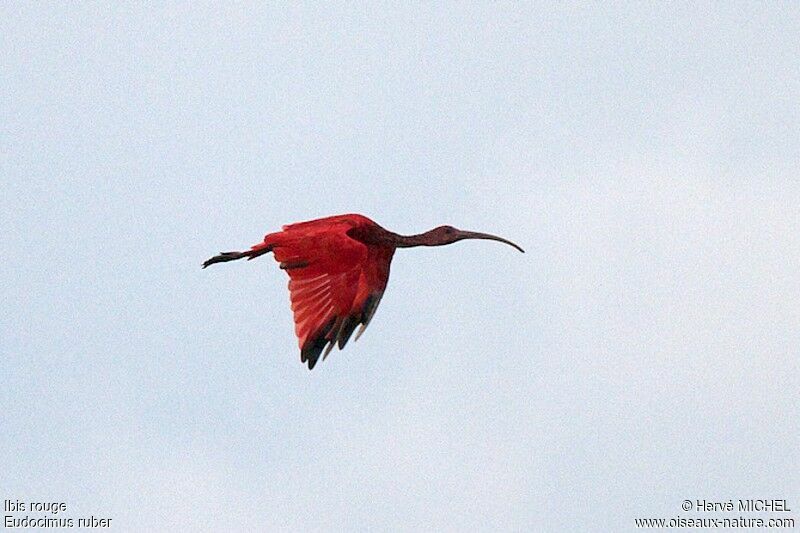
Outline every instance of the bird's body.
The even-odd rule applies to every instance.
[[[244,258],[249,260],[272,251],[275,258],[290,277],[289,288],[296,333],[301,351],[301,360],[312,369],[325,349],[323,360],[336,343],[342,350],[358,325],[357,339],[372,319],[388,282],[390,263],[397,247],[436,246],[470,238],[497,240],[511,245],[522,251],[517,245],[493,235],[462,231],[445,225],[420,235],[402,236],[386,230],[365,216],[354,214],[334,216],[282,226],[283,231],[267,234],[263,241],[247,251],[222,253],[206,261],[203,268],[215,263]]]

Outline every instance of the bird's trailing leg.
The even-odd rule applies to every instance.
[[[234,251],[232,252],[223,252],[207,260],[203,263],[202,268],[205,268],[213,264],[218,263],[230,261],[240,259],[246,256],[246,252],[238,252]]]
[[[240,252],[240,251],[221,252],[221,253],[205,261],[202,266],[204,269],[212,264],[231,261],[246,258],[250,260],[272,251],[272,246],[265,243],[261,243],[254,246],[249,250]]]

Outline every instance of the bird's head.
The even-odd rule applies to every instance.
[[[508,240],[491,234],[462,230],[446,225],[432,229],[425,234],[428,245],[433,246],[444,245],[467,239],[478,239],[493,240],[507,244],[524,253],[524,250],[516,244]]]

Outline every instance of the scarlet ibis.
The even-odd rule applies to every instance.
[[[346,214],[282,226],[282,231],[267,234],[262,242],[245,251],[223,252],[203,262],[203,269],[213,264],[245,258],[249,260],[271,252],[289,276],[290,299],[302,362],[313,370],[324,348],[323,361],[336,343],[343,350],[356,327],[360,325],[355,340],[359,338],[373,317],[387,285],[392,257],[396,249],[420,246],[440,246],[466,239],[487,239],[505,243],[524,253],[522,248],[510,241],[490,234],[459,230],[450,226],[441,226],[417,235],[403,236],[387,230],[365,216],[354,214]]]

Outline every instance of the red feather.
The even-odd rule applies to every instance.
[[[283,226],[283,231],[266,235],[262,247],[269,247],[290,277],[289,286],[291,307],[294,314],[295,330],[301,352],[301,360],[313,368],[326,345],[325,357],[337,342],[340,348],[344,347],[356,326],[361,325],[363,331],[374,313],[387,284],[390,264],[394,251],[394,246],[368,245],[351,237],[348,232],[362,233],[374,231],[378,225],[362,215],[343,215]]]

